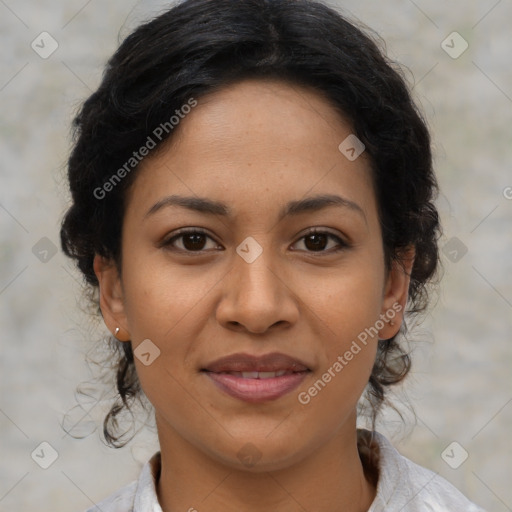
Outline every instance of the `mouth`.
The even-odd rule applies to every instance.
[[[304,379],[311,370],[303,361],[278,353],[273,353],[262,356],[254,356],[247,354],[234,354],[217,360],[201,370],[219,389],[230,396],[246,402],[257,403],[278,399],[295,389]]]

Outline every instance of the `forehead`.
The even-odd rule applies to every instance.
[[[199,105],[180,124],[179,129],[170,146],[187,146],[198,144],[197,150],[202,153],[212,150],[221,150],[229,146],[248,155],[255,153],[259,158],[265,142],[265,149],[287,150],[297,152],[301,149],[298,145],[306,144],[305,150],[315,144],[327,147],[338,146],[337,140],[342,132],[351,133],[351,128],[330,102],[314,89],[276,80],[258,80],[254,79],[239,82],[207,95],[198,100]]]
[[[292,84],[276,81],[246,80],[199,98],[197,106],[181,120],[171,140],[166,142],[160,151],[146,158],[139,167],[131,196],[136,205],[159,201],[163,194],[177,193],[212,198],[246,209],[268,208],[269,204],[276,204],[276,212],[286,201],[299,199],[305,196],[338,192],[361,205],[365,211],[372,209],[373,191],[369,161],[364,153],[352,162],[339,151],[339,146],[352,132],[351,126],[333,106],[316,91]]]

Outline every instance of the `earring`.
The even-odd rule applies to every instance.
[[[392,326],[396,325],[395,324],[395,323],[392,319],[390,322],[391,327]]]
[[[118,338],[117,337],[117,335],[120,330],[119,326],[118,328],[117,326],[114,333],[114,337]]]

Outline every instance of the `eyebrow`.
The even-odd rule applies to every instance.
[[[289,202],[280,212],[278,216],[278,221],[280,221],[285,217],[298,215],[307,212],[311,212],[318,211],[327,207],[335,206],[349,209],[361,215],[366,223],[366,217],[362,208],[356,203],[348,199],[338,195],[328,194],[324,194]],[[160,200],[151,207],[146,213],[144,219],[167,207],[177,206],[201,213],[228,217],[232,215],[232,210],[226,204],[206,198],[198,197],[188,197],[175,195],[171,195]]]

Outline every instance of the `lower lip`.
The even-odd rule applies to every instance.
[[[206,375],[223,391],[233,397],[247,402],[258,403],[277,399],[292,391],[301,383],[309,372],[301,372],[265,379],[258,379],[244,378],[225,373],[215,373],[206,371]]]

